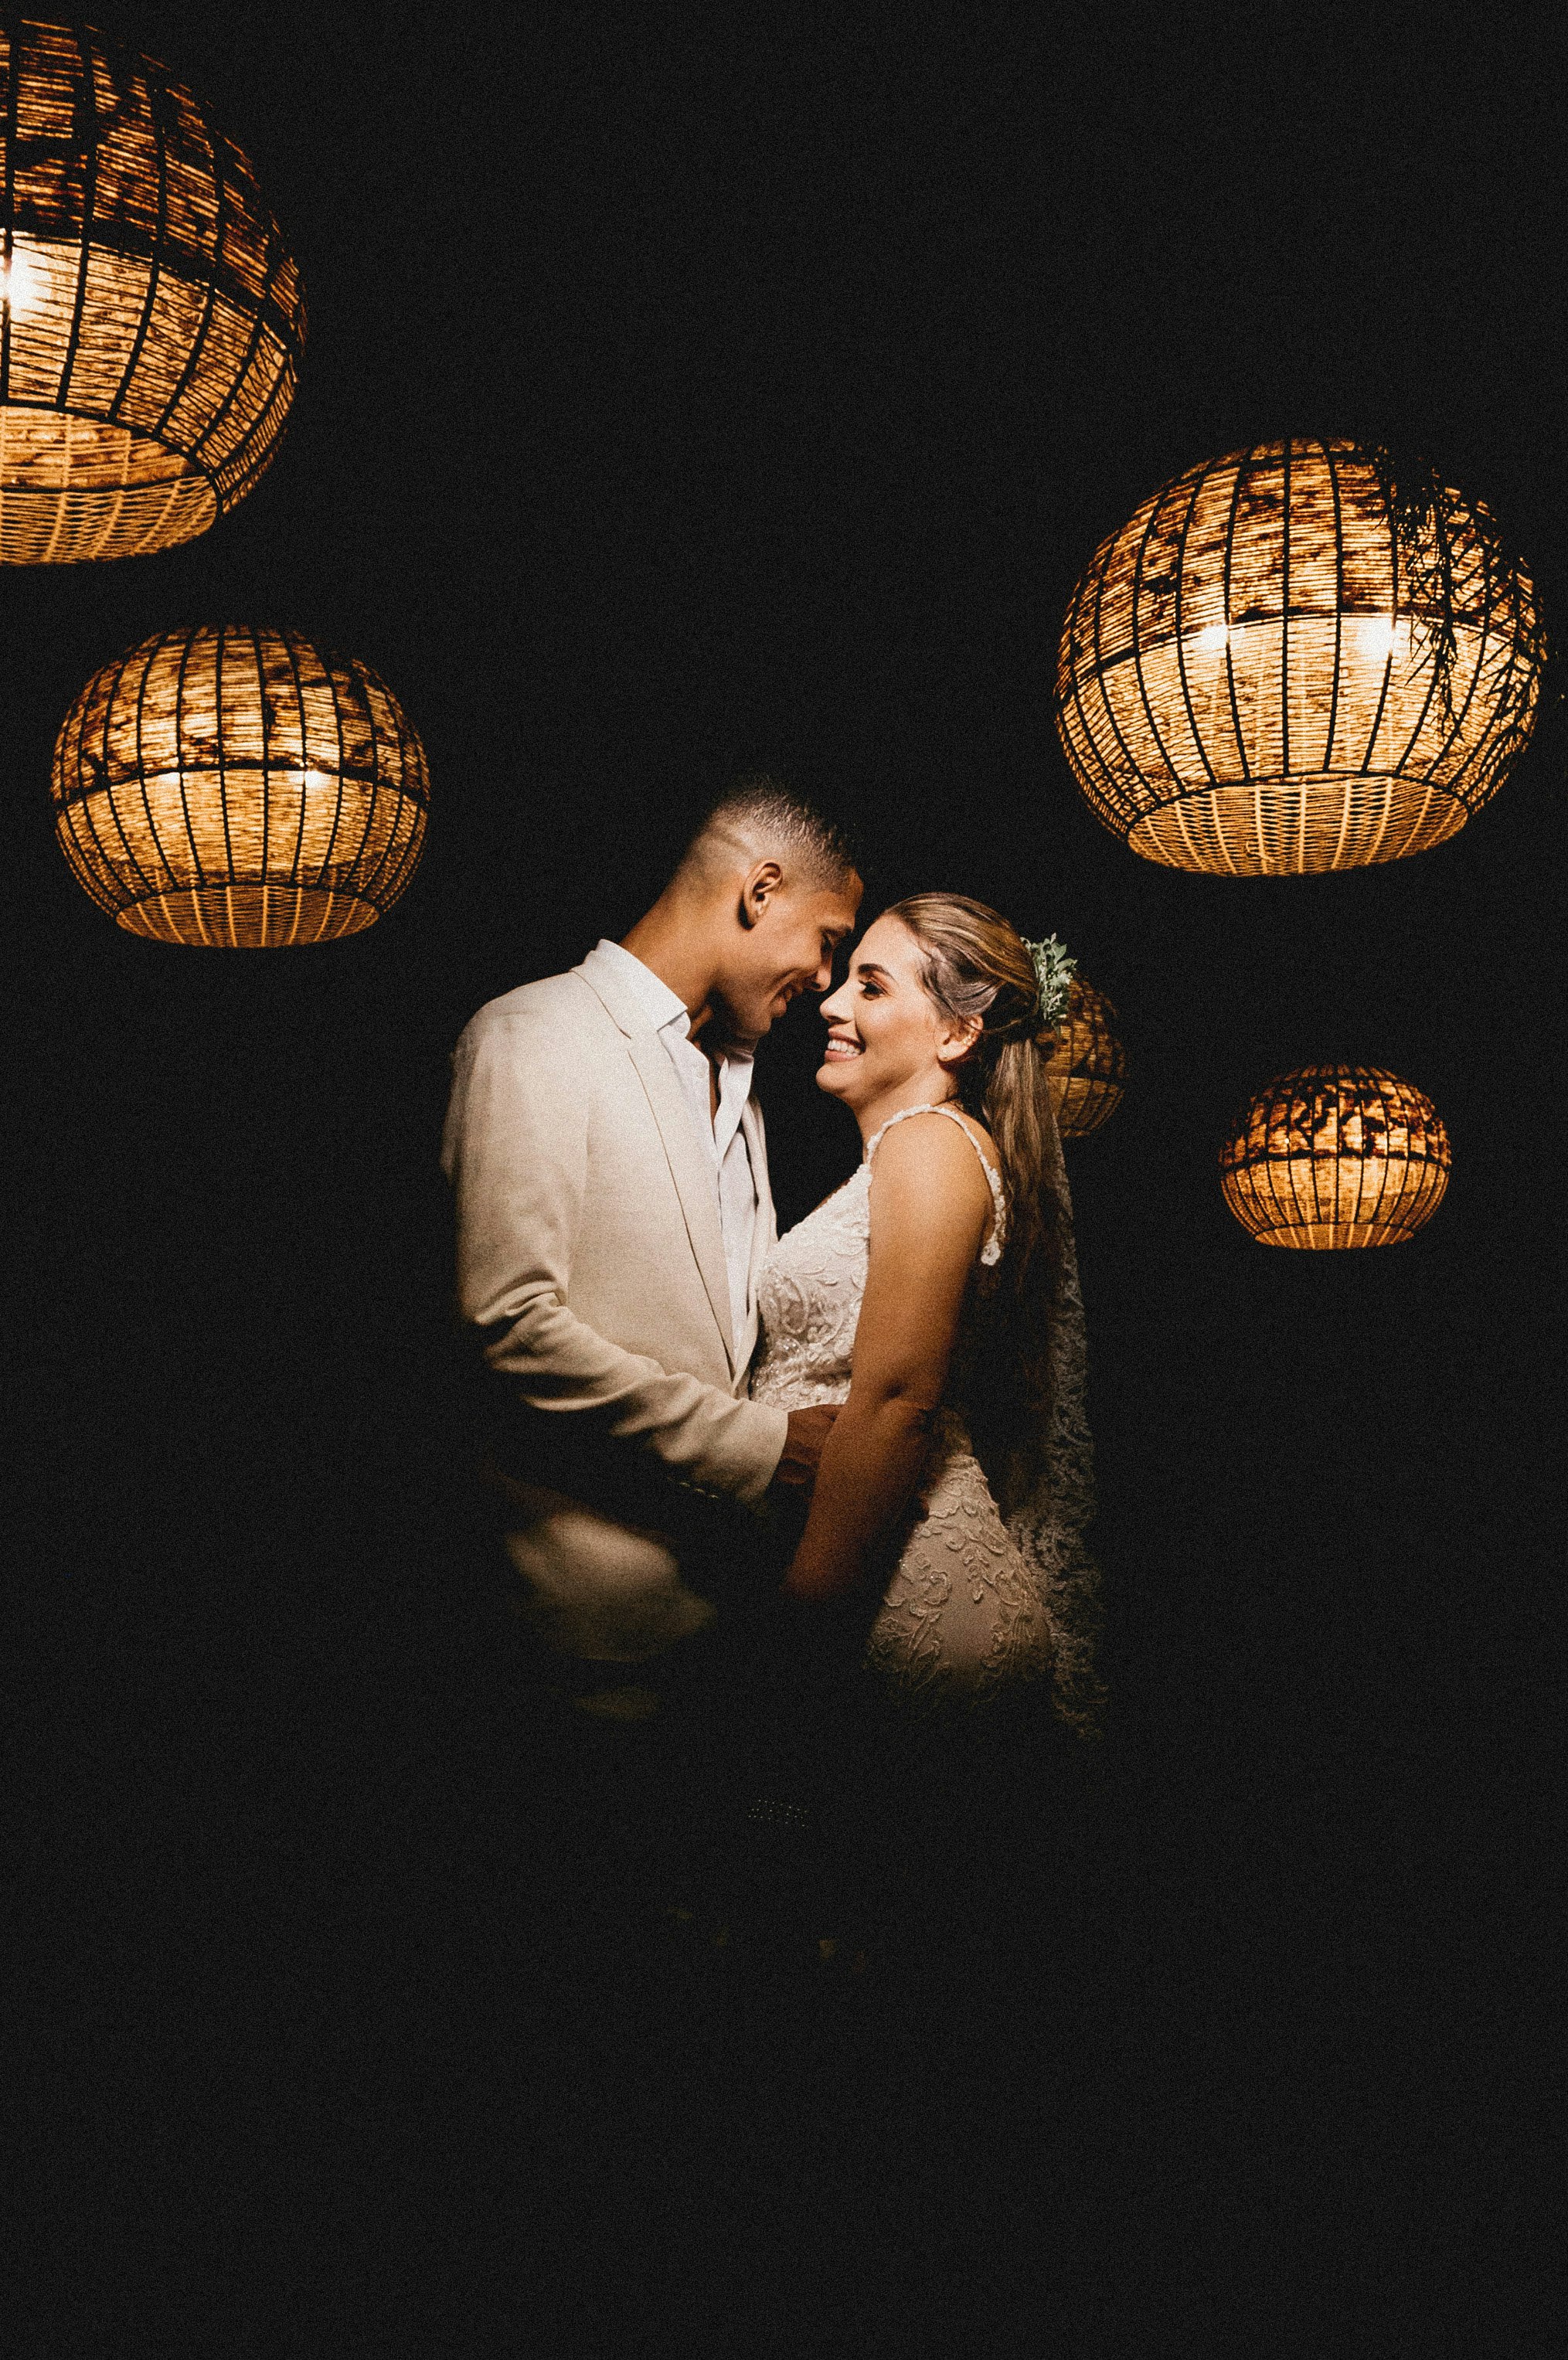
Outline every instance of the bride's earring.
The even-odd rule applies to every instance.
[[[957,1069],[970,1058],[979,1042],[983,1027],[977,1022],[969,1032],[957,1043],[937,1050],[938,1060],[950,1075],[956,1075]]]

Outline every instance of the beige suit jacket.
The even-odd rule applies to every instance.
[[[729,1285],[715,1181],[675,1072],[649,1017],[620,978],[594,967],[526,984],[481,1008],[457,1043],[442,1162],[455,1194],[458,1308],[483,1347],[490,1461],[506,1503],[506,1547],[523,1581],[524,1607],[547,1644],[572,1656],[644,1663],[706,1626],[717,1610],[684,1576],[668,1512],[680,1483],[754,1504],[767,1489],[784,1445],[786,1414],[745,1397],[751,1338],[731,1337]],[[753,1098],[741,1117],[759,1196],[752,1273],[776,1237],[761,1114]]]

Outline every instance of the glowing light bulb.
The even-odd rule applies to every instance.
[[[0,263],[0,302],[16,315],[36,308],[43,292],[44,276],[34,258],[19,246],[13,250],[8,263]]]
[[[271,769],[269,775],[280,783],[292,786],[306,793],[330,787],[333,782],[330,775],[315,768],[290,762]]]

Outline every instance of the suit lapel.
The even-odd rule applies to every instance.
[[[745,1140],[757,1197],[756,1213],[750,1260],[749,1294],[753,1306],[757,1303],[760,1274],[762,1262],[777,1240],[776,1219],[768,1171],[763,1120],[760,1103],[752,1094],[742,1109],[740,1131]],[[753,1324],[748,1346],[747,1361],[755,1349],[760,1327]]]
[[[680,1202],[691,1248],[722,1338],[731,1372],[735,1368],[735,1342],[731,1330],[728,1275],[713,1169],[694,1130],[691,1110],[667,1052],[629,994],[625,1001],[608,978],[577,969],[620,1026],[654,1119]]]
[[[751,1260],[751,1283],[753,1295],[761,1264],[777,1240],[776,1218],[768,1169],[763,1119],[759,1102],[754,1094],[749,1098],[742,1111],[741,1129],[746,1141],[758,1202]]]

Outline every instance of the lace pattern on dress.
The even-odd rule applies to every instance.
[[[1004,1524],[958,1409],[948,1404],[936,1416],[927,1466],[912,1503],[907,1537],[868,1644],[867,1663],[900,1699],[916,1708],[979,1699],[1025,1679],[1050,1675],[1057,1712],[1081,1733],[1092,1733],[1098,1694],[1093,1665],[1096,1572],[1080,1538],[1093,1507],[1082,1386],[1082,1310],[1070,1249],[1070,1206],[1065,1212],[1062,1298],[1051,1344],[1053,1409],[1038,1474],[1019,1513]],[[760,1274],[759,1305],[764,1343],[752,1379],[752,1396],[792,1408],[846,1400],[869,1254],[871,1166],[877,1145],[892,1124],[922,1112],[943,1112],[963,1129],[987,1174],[994,1208],[992,1233],[979,1258],[988,1273],[1002,1258],[1006,1210],[999,1176],[960,1114],[948,1107],[904,1109],[874,1134],[856,1172],[844,1185],[777,1241]],[[1053,1131],[1058,1197],[1067,1185]]]

